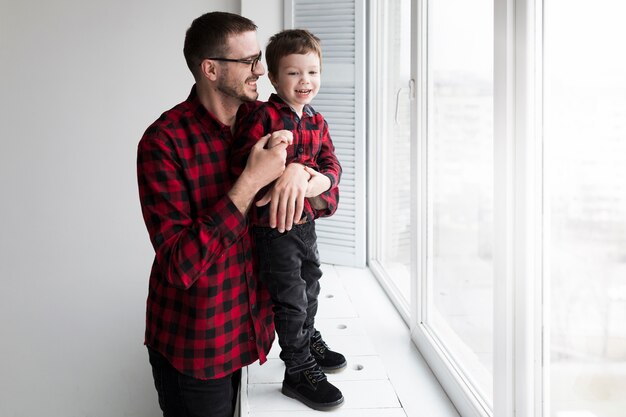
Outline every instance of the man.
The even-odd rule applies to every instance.
[[[230,13],[213,12],[195,19],[185,37],[184,56],[196,81],[188,99],[166,112],[147,129],[138,146],[138,184],[143,215],[155,252],[148,293],[145,338],[160,406],[165,416],[232,416],[234,397],[240,368],[257,360],[264,362],[274,337],[270,300],[265,289],[258,284],[251,251],[251,243],[245,215],[257,191],[280,176],[264,201],[271,201],[270,209],[280,230],[290,230],[294,219],[300,218],[309,175],[298,163],[285,167],[285,143],[270,149],[263,149],[270,135],[265,136],[253,147],[242,175],[235,181],[229,176],[228,157],[236,111],[242,103],[257,100],[256,80],[265,73],[253,21]]]

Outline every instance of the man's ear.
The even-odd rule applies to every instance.
[[[206,59],[201,62],[200,67],[200,75],[204,78],[214,81],[217,79],[217,67],[215,62],[211,60]]]

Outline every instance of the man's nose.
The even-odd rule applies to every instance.
[[[260,76],[264,75],[266,71],[265,72],[265,67],[262,61],[259,61],[256,65],[253,72],[255,75]]]

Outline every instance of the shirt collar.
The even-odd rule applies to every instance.
[[[199,99],[196,88],[196,85],[194,84],[186,101],[188,110],[192,113],[199,122],[207,127],[207,128],[215,130],[228,130],[230,133],[230,126],[225,125],[219,121],[216,117],[203,106]]]
[[[282,98],[275,93],[272,93],[268,101],[274,104],[276,107],[281,108],[289,109],[291,111],[295,112],[292,107],[285,102]],[[303,115],[306,114],[309,118],[317,114],[313,107],[307,104],[303,108]]]

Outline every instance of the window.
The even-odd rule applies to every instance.
[[[626,142],[626,56],[621,51],[626,34],[626,5],[614,0],[590,2],[558,0],[420,0],[401,2],[371,0],[375,62],[376,133],[370,151],[375,170],[372,176],[374,230],[369,263],[409,323],[415,343],[462,416],[535,417],[618,417],[626,410]],[[396,39],[412,33],[410,75],[405,72],[406,47]],[[411,197],[409,213],[402,196],[408,189]]]
[[[599,0],[592,4],[581,1],[551,0],[545,2],[545,69],[544,76],[546,165],[550,213],[548,251],[550,268],[547,285],[550,296],[549,335],[550,382],[549,387],[550,415],[556,417],[566,416],[611,417],[623,416],[626,409],[626,264],[626,80],[626,57],[620,52],[626,32],[623,22],[626,6],[617,1]]]
[[[374,228],[377,239],[374,251],[375,255],[370,263],[384,278],[388,291],[397,302],[407,318],[410,300],[411,234],[411,152],[410,112],[411,108],[411,35],[410,0],[377,2],[376,24],[378,28],[378,45],[375,62],[379,95],[377,103],[378,124],[377,129],[378,140],[374,141],[374,163],[377,168],[372,178],[376,188],[376,219]]]
[[[489,404],[492,399],[493,338],[493,85],[493,1],[485,0],[469,2],[461,0],[441,0],[431,2],[428,55],[430,92],[427,104],[429,117],[428,142],[428,165],[430,213],[429,256],[432,261],[428,278],[427,317],[426,321],[459,367]]]
[[[374,208],[373,242],[369,263],[407,321],[414,327],[417,320],[430,338],[420,348],[436,344],[445,358],[441,363],[449,367],[490,407],[492,399],[493,341],[493,13],[493,1],[468,2],[459,0],[403,1],[373,1],[374,50],[376,74],[371,77],[375,86],[376,136],[370,149],[375,170],[369,180],[375,184],[370,208]],[[415,222],[415,200],[426,205],[421,230]],[[420,44],[424,45],[417,75],[413,64]],[[413,38],[415,26],[424,36],[419,39]],[[415,266],[416,257],[424,267],[423,274]],[[425,110],[414,124],[420,106]],[[416,254],[419,245],[426,249]],[[419,94],[420,105],[413,99]]]

